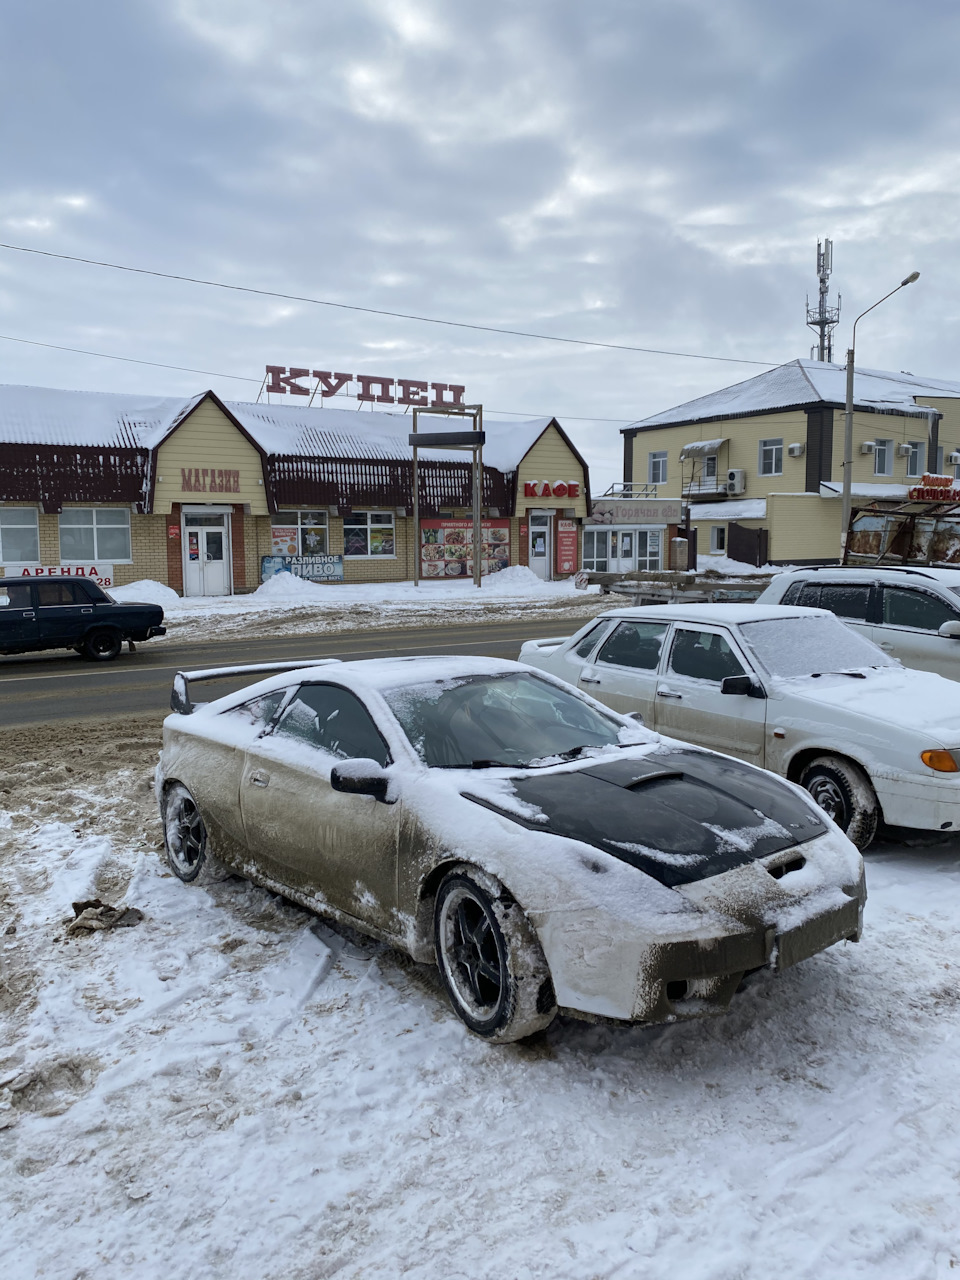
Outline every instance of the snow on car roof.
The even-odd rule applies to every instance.
[[[960,586],[960,569],[935,567],[919,564],[921,565],[887,566],[855,565],[843,566],[819,566],[812,568],[790,570],[778,575],[777,578],[805,579],[811,577],[816,580],[825,580],[825,575],[836,573],[841,575],[844,581],[857,579],[872,580],[887,576],[902,580],[922,581],[923,577],[935,580],[947,586]]]
[[[727,625],[766,620],[811,616],[835,617],[829,610],[797,606],[753,603],[694,603],[683,604],[644,606],[635,606],[607,611],[599,616],[607,618],[623,618],[641,621],[662,619]]]

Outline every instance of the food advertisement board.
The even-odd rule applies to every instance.
[[[473,551],[473,523],[471,519],[438,519],[421,520],[421,578],[470,579],[474,574]],[[510,520],[490,519],[481,521],[482,545],[481,573],[485,575],[510,567]]]
[[[281,573],[287,573],[314,582],[343,582],[343,557],[339,555],[317,555],[311,556],[276,555],[261,557],[261,583]]]
[[[557,519],[556,550],[557,572],[562,575],[576,574],[578,567],[578,533],[576,520]]]

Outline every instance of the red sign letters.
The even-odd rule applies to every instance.
[[[567,482],[560,480],[550,483],[542,481],[524,483],[524,498],[554,497],[559,498],[577,498],[580,494],[580,482]]]
[[[463,405],[465,389],[463,385],[432,383],[409,379],[396,379],[367,375],[354,375],[347,373],[311,370],[304,368],[276,366],[266,366],[267,379],[265,389],[268,393],[307,396],[316,393],[301,384],[300,379],[315,377],[322,399],[333,397],[354,381],[359,387],[356,398],[361,401],[409,406],[452,407]],[[432,402],[428,396],[431,389],[435,395]],[[396,397],[391,393],[396,385]]]

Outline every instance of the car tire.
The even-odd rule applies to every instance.
[[[109,661],[115,659],[121,652],[123,642],[121,634],[112,628],[100,628],[92,631],[84,637],[81,647],[81,652],[86,659],[93,661]]]
[[[471,866],[455,867],[443,880],[437,893],[434,916],[435,949],[439,972],[455,1012],[472,1032],[491,1042],[500,1044],[520,1040],[547,1027],[556,1015],[556,1001],[549,969],[537,936],[520,907],[495,878]]]
[[[200,810],[188,788],[177,782],[165,791],[162,803],[165,857],[170,868],[177,877],[186,884],[203,885],[223,879],[229,872],[211,852],[209,838]]]
[[[865,849],[875,837],[879,816],[879,806],[869,778],[859,766],[841,757],[826,755],[812,760],[801,773],[800,783],[811,795],[820,808],[830,816],[860,850]]]

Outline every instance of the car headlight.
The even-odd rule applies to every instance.
[[[923,763],[935,771],[948,773],[955,772],[960,772],[960,767],[951,751],[943,749],[934,749],[921,752],[920,757]]]

